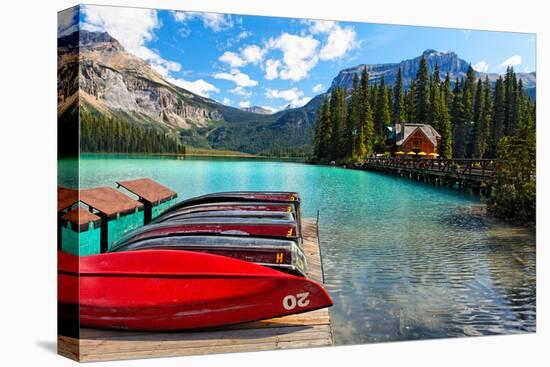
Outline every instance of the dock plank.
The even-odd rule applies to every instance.
[[[269,350],[329,346],[333,344],[332,327],[328,308],[305,313],[212,329],[202,331],[159,333],[88,329],[81,329],[80,339],[63,336],[58,337],[58,353],[77,361],[99,361],[195,355]],[[304,219],[302,225],[303,247],[308,263],[308,277],[322,284],[323,280],[322,262],[316,221],[312,219]]]

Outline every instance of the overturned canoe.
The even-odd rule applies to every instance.
[[[297,192],[288,192],[274,191],[270,192],[262,191],[235,191],[231,192],[221,192],[204,195],[188,199],[177,203],[163,212],[161,215],[163,216],[183,208],[203,204],[226,202],[261,202],[275,204],[286,204],[292,206],[295,213],[297,221],[301,222],[301,198]]]
[[[118,246],[140,240],[172,236],[195,235],[214,235],[244,237],[252,237],[269,238],[288,239],[293,240],[300,244],[301,241],[298,227],[295,221],[268,219],[246,218],[199,218],[180,221],[171,221],[147,225],[128,233],[116,242],[113,246]]]
[[[58,273],[60,317],[70,318],[77,314],[80,325],[87,327],[132,330],[157,331],[192,329],[220,326],[299,313],[331,306],[333,301],[320,285],[306,278],[294,276],[265,267],[227,257],[197,252],[162,250],[144,250],[110,253],[76,258],[72,255],[59,252],[58,257]],[[64,310],[75,310],[79,312],[64,314]]]
[[[112,247],[111,252],[158,249],[177,250],[196,251],[231,257],[237,259],[254,263],[299,276],[305,276],[307,272],[306,257],[295,241],[277,239],[222,236],[189,235],[187,236],[172,236],[140,240]]]
[[[164,223],[170,221],[178,221],[190,219],[198,219],[203,218],[207,219],[214,218],[246,218],[269,219],[273,219],[291,221],[295,221],[294,215],[290,212],[282,211],[264,211],[242,210],[221,210],[217,211],[211,211],[193,212],[183,213],[177,212],[159,221],[155,221],[155,223]]]
[[[252,211],[257,212],[292,213],[296,219],[296,214],[294,210],[294,206],[287,204],[274,204],[263,202],[219,202],[217,203],[213,203],[201,204],[183,207],[164,213],[151,222],[156,223],[164,221],[181,214],[204,213],[234,211]]]

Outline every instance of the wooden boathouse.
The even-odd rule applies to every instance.
[[[80,329],[80,338],[58,335],[58,350],[59,354],[81,362],[195,355],[218,353],[241,352],[328,346],[333,345],[333,335],[329,310],[325,308],[319,310],[277,318],[206,330],[162,333],[108,330],[90,329]],[[322,262],[316,219],[303,219],[303,248],[308,264],[308,278],[320,283],[324,282]]]
[[[133,180],[117,182],[117,186],[125,189],[138,197],[138,201],[144,204],[144,221],[146,225],[148,223],[165,210],[174,204],[177,196],[177,193],[165,186],[149,178],[144,178]]]
[[[147,223],[158,215],[175,201],[177,194],[168,188],[150,179],[139,179],[116,183],[127,191],[131,196],[135,196],[137,200],[123,192],[112,187],[102,187],[77,190],[62,187],[58,187],[58,249],[76,255],[82,256],[106,252],[114,242],[126,233]]]

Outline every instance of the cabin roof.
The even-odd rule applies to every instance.
[[[396,145],[400,145],[404,143],[410,135],[418,129],[427,137],[434,146],[437,146],[438,142],[437,141],[441,136],[430,124],[408,123],[404,124],[396,124],[395,129],[396,135],[397,133]],[[404,133],[402,133],[402,125],[404,125]]]
[[[118,185],[124,188],[134,194],[138,196],[142,199],[150,203],[154,203],[168,199],[170,199],[177,196],[177,193],[155,181],[151,179],[147,178],[138,179],[117,182]]]
[[[82,207],[77,207],[70,211],[66,214],[62,216],[62,219],[66,220],[77,225],[81,225],[100,220],[101,218],[95,214],[92,213],[88,210]]]
[[[98,211],[109,216],[143,207],[143,204],[135,200],[115,189],[110,187],[97,187],[99,188],[86,189],[80,190],[80,201]]]
[[[58,187],[57,192],[57,208],[58,212],[62,211],[79,201],[78,195],[78,191],[76,190],[63,187]]]

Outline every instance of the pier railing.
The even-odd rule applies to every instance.
[[[493,178],[498,161],[493,159],[437,159],[415,158],[366,158],[360,168],[382,171],[396,171],[400,173],[424,173],[439,176],[454,176],[478,180],[489,180]]]

